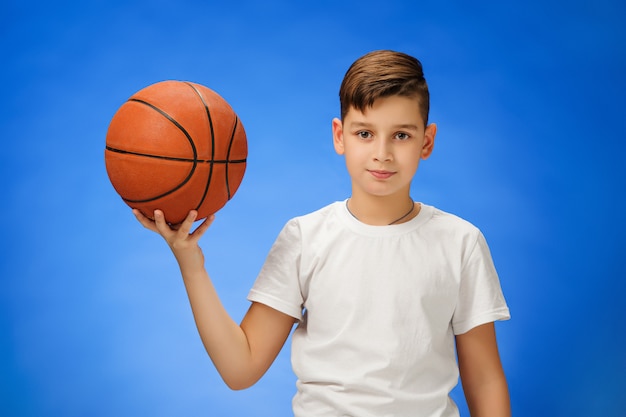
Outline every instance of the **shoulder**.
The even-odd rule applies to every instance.
[[[345,225],[345,220],[342,213],[342,202],[334,202],[317,210],[307,214],[290,219],[285,225],[280,235],[293,244],[297,244],[303,251],[309,248],[314,248],[325,247],[334,242],[345,240],[346,236],[349,232]]]
[[[433,207],[425,206],[431,211],[431,215],[428,221],[421,230],[421,234],[431,248],[435,247],[439,247],[442,252],[450,254],[456,253],[460,255],[461,263],[464,264],[472,258],[476,256],[482,256],[489,253],[488,244],[481,230],[471,222],[456,215]]]
[[[337,221],[337,215],[342,206],[341,207],[342,202],[334,202],[310,213],[295,217],[291,219],[287,222],[286,227],[296,227],[302,230],[315,229],[328,222]]]
[[[480,232],[479,228],[470,222],[454,214],[442,210],[432,206],[423,205],[423,210],[429,211],[429,220],[426,225],[429,228],[438,233],[444,233],[446,236],[451,235],[457,237],[465,235],[477,237]]]

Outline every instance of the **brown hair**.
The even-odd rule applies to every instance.
[[[420,61],[413,57],[403,53],[387,50],[380,50],[371,52],[357,59],[346,72],[339,91],[341,111],[341,118],[344,119],[351,106],[362,112],[368,107],[372,106],[377,99],[394,95],[409,97],[415,96],[419,101],[421,115],[426,126],[428,122],[429,106],[429,92]]]

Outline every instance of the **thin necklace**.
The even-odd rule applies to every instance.
[[[405,214],[404,215],[388,224],[389,225],[393,225],[398,222],[402,220],[408,216],[413,212],[415,205],[414,201],[411,198],[411,206],[409,211]],[[360,221],[358,217],[352,213],[350,209],[349,210],[348,201],[351,199],[347,199],[349,200],[346,200],[346,208],[349,213],[357,220]]]

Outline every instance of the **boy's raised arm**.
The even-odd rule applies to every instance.
[[[132,211],[143,226],[161,235],[167,242],[179,265],[197,327],[206,350],[221,376],[231,389],[242,389],[253,385],[267,370],[284,344],[294,323],[294,318],[261,304],[253,303],[240,325],[234,322],[224,308],[204,266],[204,256],[198,244],[199,240],[212,223],[214,216],[209,217],[192,232],[190,232],[198,212],[191,211],[182,224],[171,228],[165,221],[163,213],[157,210],[153,221],[144,216],[137,210]]]

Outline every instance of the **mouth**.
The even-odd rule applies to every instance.
[[[389,178],[395,174],[395,172],[388,171],[382,170],[368,170],[368,171],[371,175],[377,179],[383,180]]]

